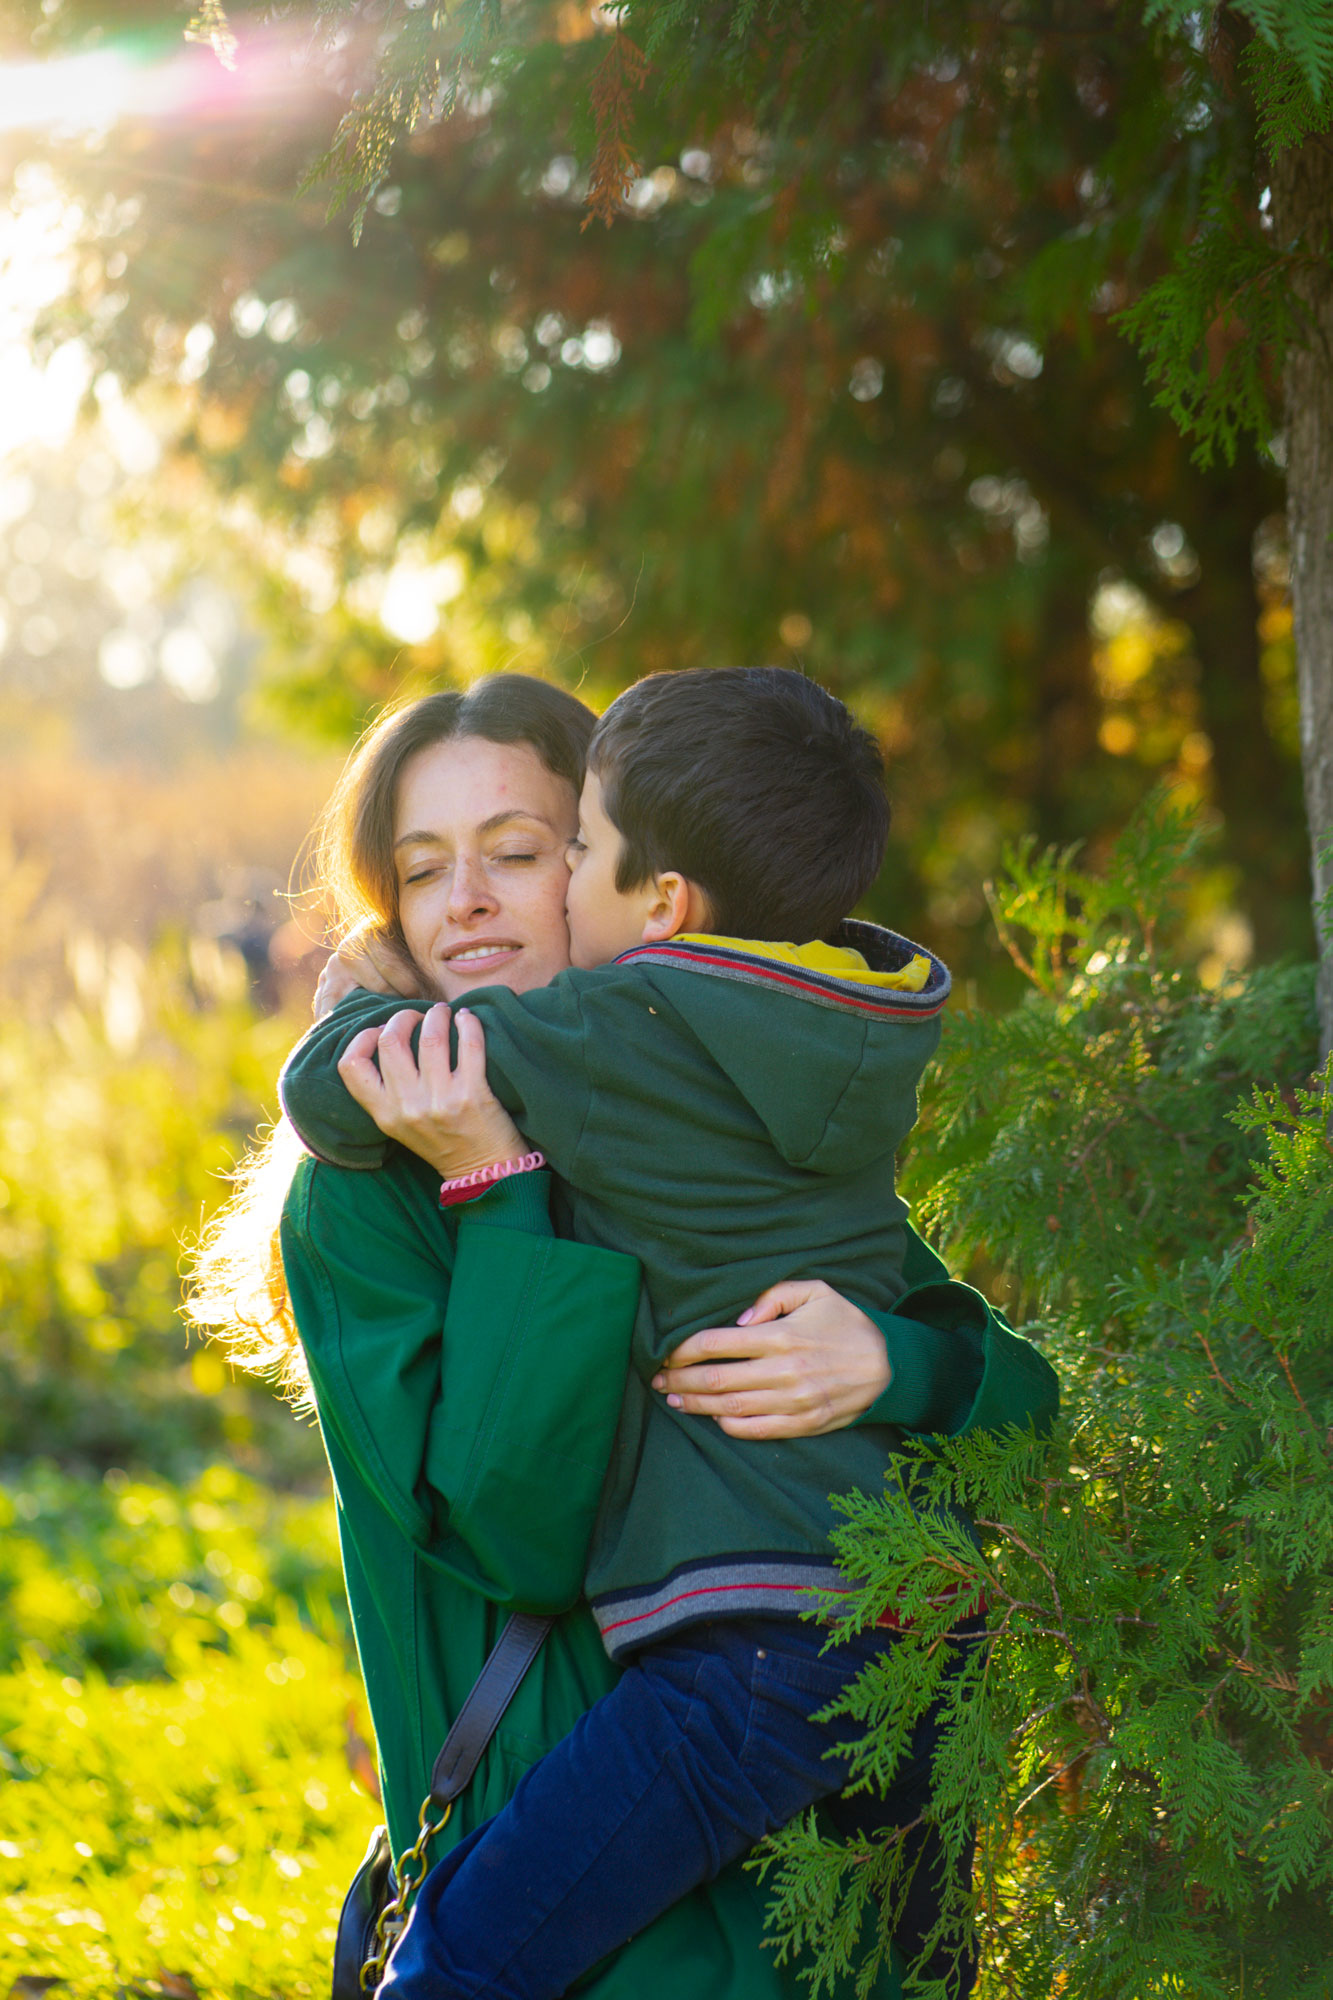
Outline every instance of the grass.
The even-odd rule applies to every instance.
[[[77,1479],[40,1464],[0,1488],[0,1992],[33,1992],[54,1979],[54,1997],[228,1995],[240,2000],[324,1993],[338,1905],[375,1820],[359,1677],[346,1630],[330,1502],[274,1495],[226,1465],[214,1465],[186,1487],[112,1470],[100,1480]]]

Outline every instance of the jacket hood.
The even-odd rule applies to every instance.
[[[830,942],[796,945],[692,934],[634,948],[616,963],[642,967],[762,1121],[777,1151],[791,1164],[830,1174],[853,1172],[897,1148],[916,1118],[916,1086],[940,1036],[939,1016],[952,984],[946,966],[928,950],[880,926],[849,919]]]

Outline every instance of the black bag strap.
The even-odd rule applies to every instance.
[[[510,1616],[447,1735],[433,1767],[430,1798],[435,1805],[442,1807],[458,1797],[470,1781],[482,1755],[554,1621],[548,1617],[517,1613]]]

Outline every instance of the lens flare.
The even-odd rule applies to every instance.
[[[154,54],[123,47],[109,47],[37,61],[0,62],[0,134],[28,129],[75,133],[106,129],[123,118],[186,119],[251,113],[258,103],[296,96],[311,86],[306,64],[312,41],[308,23],[302,32],[289,22],[281,30],[264,32],[238,49],[225,66],[209,47],[180,44]]]

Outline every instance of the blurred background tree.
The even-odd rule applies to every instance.
[[[141,36],[114,121],[63,145],[10,142],[79,202],[78,279],[43,321],[52,350],[78,341],[100,395],[152,413],[163,454],[134,502],[189,570],[217,574],[263,643],[257,676],[268,717],[345,740],[389,693],[505,663],[560,675],[601,701],[642,670],[769,657],[803,664],[853,698],[889,748],[899,829],[875,907],[993,986],[1008,975],[988,939],[980,887],[1006,835],[1104,841],[1161,773],[1208,802],[1222,821],[1220,860],[1198,890],[1198,947],[1218,963],[1311,945],[1280,439],[1231,423],[1223,458],[1198,464],[1116,317],[1207,233],[1221,196],[1262,244],[1265,173],[1249,74],[1254,24],[1233,9],[1145,26],[1141,8],[1088,4],[975,18],[957,9],[678,8],[652,0],[618,11],[527,0],[507,8],[335,10],[319,38],[235,8],[236,68],[180,43],[159,9],[122,17]],[[363,93],[333,152],[360,240],[297,183],[331,141],[354,88]],[[67,2],[31,29],[48,58],[110,29],[105,10]],[[1238,344],[1220,321],[1207,334],[1224,377]],[[591,196],[615,227],[587,226]]]
[[[804,0],[465,0],[447,13],[401,0],[327,1],[314,16],[208,0],[192,30],[158,0],[10,0],[0,36],[0,1060],[0,1740],[17,1801],[0,1842],[1,1976],[176,1993],[317,1991],[343,1871],[369,1817],[361,1734],[335,1740],[352,1666],[318,1604],[336,1590],[326,1512],[266,1491],[323,1484],[316,1437],[184,1338],[175,1312],[178,1251],[272,1101],[272,1073],[308,1002],[321,913],[280,899],[341,751],[382,701],[506,665],[557,677],[600,704],[642,671],[750,659],[803,665],[851,699],[888,750],[897,829],[871,912],[931,941],[989,1006],[962,1010],[916,1146],[917,1195],[953,1254],[1048,1317],[1070,1412],[1049,1473],[1075,1537],[1053,1544],[1065,1602],[1102,1623],[1070,1637],[1085,1674],[1150,1706],[1157,1679],[1175,1686],[1183,1714],[1094,1731],[1087,1794],[1111,1831],[1122,1907],[1152,1909],[1156,1931],[1107,1940],[1105,1867],[1080,1800],[1089,1730],[1039,1632],[983,1719],[995,1741],[952,1798],[956,1829],[980,1805],[1011,1903],[988,1945],[997,1981],[1109,2000],[1140,1990],[1323,1992],[1327,1951],[1290,1858],[1294,1839],[1326,1869],[1327,1790],[1293,1791],[1327,1757],[1326,1386],[1327,1101],[1298,1095],[1313,1057],[1310,917],[1309,834],[1329,825],[1327,483],[1311,471],[1333,429],[1313,325],[1328,328],[1332,31],[1326,0],[1008,0],[996,7]],[[1223,1737],[1249,1773],[1223,1828],[1260,1857],[1234,1877],[1209,1844],[1161,1837],[1190,1771]],[[1234,1592],[1202,1584],[1146,1670],[1130,1610],[1223,1562],[1257,1507],[1275,1529]],[[1301,1184],[1285,1190],[1233,1134],[1235,1099],[1259,1083],[1302,1133]],[[1208,833],[1147,855],[1134,811],[1158,782]],[[251,1726],[182,1805],[175,1782],[223,1702]],[[1255,1604],[1265,1616],[1266,1721],[1241,1683],[1214,1702]],[[1034,1001],[986,918],[992,874],[1011,946],[1036,924],[1053,974]],[[904,1540],[866,1505],[865,1572],[900,1588]],[[1137,854],[1132,920],[1087,928]],[[1155,1565],[1114,1554],[1127,1495]],[[286,1684],[306,1676],[327,1693],[294,1734]],[[996,1577],[1045,1604],[998,1528]],[[1014,1506],[1048,1507],[1011,1453]],[[237,1893],[220,1947],[205,1902]],[[309,1522],[310,1564],[279,1575]],[[1204,1491],[1219,1453],[1240,1483]],[[1294,1570],[1289,1532],[1318,1512]],[[1160,958],[1168,889],[1182,918]],[[1031,842],[1086,850],[1038,864]]]

